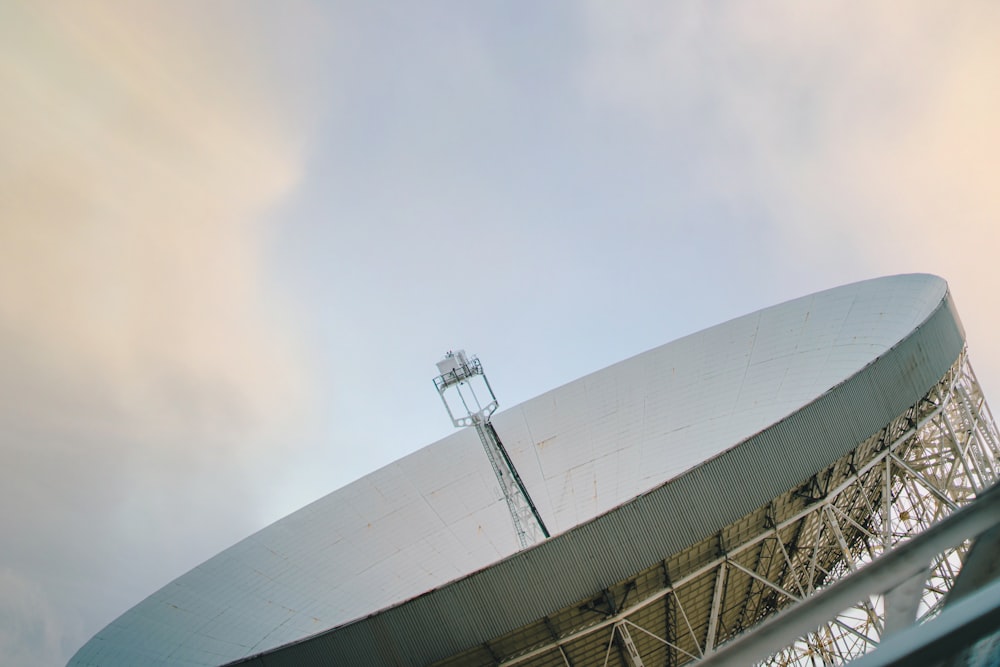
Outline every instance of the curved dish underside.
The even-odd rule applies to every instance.
[[[492,474],[471,430],[458,432],[321,499],[240,542],[141,602],[88,642],[70,664],[220,664],[248,657],[263,664],[303,664],[311,658],[337,656],[345,664],[427,664],[480,646],[612,587],[706,540],[835,464],[917,405],[952,370],[964,349],[964,333],[944,281],[930,275],[904,275],[856,283],[778,305],[691,335],[596,372],[494,416],[493,423],[554,537],[520,553],[503,500],[493,489]]]

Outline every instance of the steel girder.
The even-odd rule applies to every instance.
[[[532,666],[593,665],[632,667],[638,664],[680,665],[708,659],[728,642],[754,632],[765,620],[812,597],[923,532],[975,498],[999,479],[1000,438],[965,351],[945,375],[922,399],[842,459],[714,536],[611,588],[595,592],[594,599],[618,601],[607,606],[583,602],[542,619],[544,633],[530,626],[435,664],[444,667],[487,664]],[[908,595],[886,596],[884,590],[865,597],[790,643],[776,646],[764,665],[843,664],[868,652],[895,629],[936,615],[959,570],[968,545],[967,541],[945,547],[922,574],[911,578]]]

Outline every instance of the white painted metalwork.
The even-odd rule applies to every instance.
[[[449,351],[436,365],[440,373],[434,380],[434,384],[455,427],[471,426],[477,422],[488,422],[498,406],[498,402],[488,381],[478,358],[474,356],[469,358],[464,350]],[[454,406],[448,400],[449,396],[457,399],[460,404]]]
[[[964,351],[950,371],[919,404],[902,414],[875,437],[830,468],[849,467],[853,470],[831,488],[822,489],[823,479],[799,492],[814,492],[803,509],[737,544],[727,544],[723,554],[645,597],[636,599],[605,618],[500,662],[505,667],[546,664],[546,655],[556,650],[572,655],[592,637],[610,631],[612,639],[626,625],[656,639],[639,658],[674,665],[701,661],[715,666],[714,652],[734,639],[734,647],[755,633],[758,621],[786,608],[788,618],[795,617],[797,607],[825,595],[825,590],[855,572],[876,573],[868,564],[890,556],[904,544],[976,498],[984,490],[997,483],[1000,454],[996,426]],[[887,607],[900,603],[900,613],[921,622],[936,615],[961,566],[971,532],[945,543],[934,542],[930,556],[912,572],[897,569],[880,581],[892,584],[870,589],[842,605],[840,597],[822,609],[827,616],[793,641],[774,644],[761,665],[841,665],[869,652],[885,637],[909,623],[887,616]],[[656,605],[674,605],[679,617],[671,637],[643,626],[643,614]],[[705,618],[693,619],[680,603],[696,588],[711,601],[702,608]],[[759,620],[741,628],[739,622],[761,594],[770,600],[768,613],[749,615]],[[999,520],[994,501],[990,511],[979,511],[975,532]],[[736,572],[743,577],[744,593],[733,599],[724,593]],[[729,649],[726,664],[748,664],[749,654]]]
[[[455,426],[471,426],[475,429],[499,484],[501,492],[508,508],[516,535],[521,548],[526,548],[549,536],[548,531],[490,419],[499,405],[477,357],[468,357],[463,349],[456,352],[449,351],[437,365],[441,374],[434,379],[435,386]],[[452,408],[447,399],[449,393],[457,398],[465,411],[464,415]],[[477,382],[481,389],[477,392],[475,388]]]
[[[626,621],[617,625],[618,632],[622,639],[628,658],[634,667],[645,667],[644,663],[641,657],[629,630],[629,625]]]
[[[931,528],[885,554],[857,572],[828,586],[800,604],[787,609],[756,630],[739,637],[700,663],[706,667],[740,667],[765,657],[774,648],[804,634],[823,634],[825,627],[857,601],[874,595],[883,596],[923,574],[926,563],[974,538],[997,525],[1000,520],[1000,487],[996,487],[978,500],[947,517]],[[840,653],[834,655],[820,654],[825,664],[842,664],[859,656]],[[802,664],[816,654],[807,653],[791,664]],[[838,647],[834,640],[830,645]]]
[[[961,381],[935,386],[963,350],[964,335],[943,279],[912,274],[867,281],[803,297],[718,325],[598,371],[500,413],[491,399],[447,406],[455,419],[492,426],[555,536],[526,550],[511,525],[511,507],[493,489],[494,464],[476,453],[478,429],[463,429],[338,490],[225,550],[141,602],[99,633],[74,657],[73,666],[186,663],[206,666],[265,654],[267,665],[325,664],[329,655],[342,656],[342,664],[424,664],[479,647],[483,655],[466,664],[519,660],[549,667],[599,665],[614,624],[624,620],[644,664],[681,664],[756,626],[764,617],[814,592],[966,502],[997,475],[997,435],[977,389]],[[873,643],[883,610],[877,601],[803,640],[818,652],[833,642]],[[959,563],[955,557],[934,563],[929,589],[945,590]],[[583,599],[622,582],[605,608]],[[461,371],[468,383],[485,382],[485,376]],[[457,375],[468,360],[438,369]],[[786,497],[780,494],[812,475],[811,480]],[[518,628],[538,618],[531,635]]]

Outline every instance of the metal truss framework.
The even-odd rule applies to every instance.
[[[511,517],[521,550],[548,538],[550,534],[505,448],[490,420],[499,405],[478,358],[474,356],[470,359],[462,349],[456,352],[449,352],[437,365],[442,374],[434,379],[435,387],[455,427],[474,426],[496,477]],[[465,415],[453,409],[446,397],[450,390],[451,395],[457,398]],[[480,381],[478,394],[473,384],[474,380]]]
[[[852,573],[971,501],[999,479],[1000,437],[964,350],[943,379],[921,400],[856,449],[810,479],[704,541],[583,601],[517,631],[435,664],[451,667],[486,664],[548,667],[680,665],[700,661],[725,642],[753,631],[762,621]],[[944,550],[925,573],[887,595],[870,596],[758,664],[771,666],[844,664],[877,646],[882,637],[937,613],[961,566],[968,542]]]

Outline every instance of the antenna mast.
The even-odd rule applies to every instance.
[[[449,351],[437,365],[440,375],[434,379],[435,386],[455,427],[473,426],[476,430],[502,490],[522,549],[537,543],[550,535],[490,420],[499,405],[477,357],[468,357],[463,349],[456,352]],[[454,411],[445,394],[459,398]],[[479,385],[478,394],[474,385]]]

